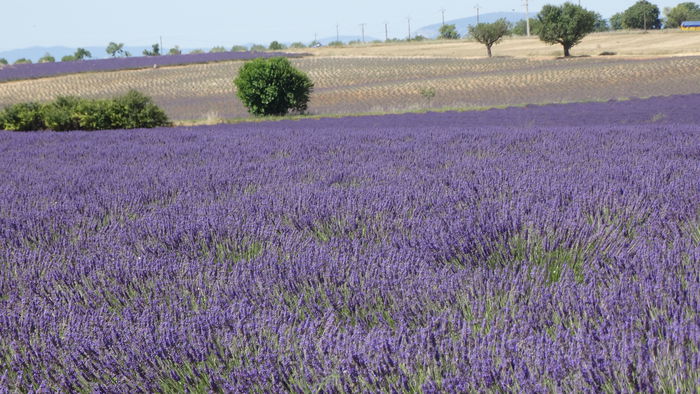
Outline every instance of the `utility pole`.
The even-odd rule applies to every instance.
[[[442,14],[442,24],[444,27],[445,23],[445,12],[446,10],[447,9],[443,8],[440,10]]]
[[[388,41],[388,23],[386,22],[384,23],[385,27],[385,41]]]
[[[525,0],[523,1],[525,10],[526,30],[526,36],[529,37],[530,37],[530,32],[529,11],[529,7],[528,0]]]
[[[337,42],[341,41],[339,39],[339,26],[340,25],[336,24],[336,42]]]
[[[408,41],[412,40],[411,39],[411,26],[410,21],[411,23],[411,18],[409,17],[407,17],[408,27]]]
[[[481,23],[480,22],[480,17],[479,13],[480,7],[478,4],[474,7],[476,9],[477,15],[477,24]]]
[[[366,23],[361,23],[360,26],[361,26],[362,36],[362,42],[365,43],[365,27]]]
[[[159,37],[160,47],[160,53],[163,54],[164,52],[163,44],[162,40],[162,36]]]

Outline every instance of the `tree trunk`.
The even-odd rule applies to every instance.
[[[564,56],[566,57],[570,57],[570,46],[565,45],[563,46],[564,48]]]
[[[492,55],[491,46],[489,45],[485,46],[487,47],[487,51],[488,55],[489,58],[493,56]]]

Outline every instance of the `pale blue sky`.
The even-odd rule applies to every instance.
[[[308,43],[317,34],[319,38],[336,36],[336,23],[340,26],[340,35],[360,35],[360,23],[366,23],[365,32],[367,36],[384,38],[384,23],[388,23],[390,37],[404,38],[407,34],[407,17],[411,18],[412,29],[440,22],[442,7],[448,20],[476,15],[475,5],[481,4],[481,13],[523,11],[522,0],[379,0],[304,0],[292,1],[152,0],[5,0],[0,10],[0,51],[35,46],[105,46],[110,41],[122,42],[128,45],[151,45],[162,36],[165,49],[177,45],[190,48],[251,43],[269,44],[273,39],[283,42],[300,41]],[[637,0],[582,0],[581,5],[607,17],[632,5]],[[530,10],[538,10],[545,4],[561,4],[565,1],[530,0]],[[684,0],[653,1],[662,11],[664,6],[672,6]]]

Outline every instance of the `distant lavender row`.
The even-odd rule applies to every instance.
[[[678,123],[653,115],[677,101],[667,98],[602,105],[568,105],[480,112],[293,121],[201,127],[83,133],[0,133],[0,391],[186,392],[695,392],[700,383],[700,113],[694,110]],[[488,126],[499,123],[520,123],[532,109],[537,114],[529,127]],[[541,125],[570,114],[570,127]],[[686,96],[684,102],[697,109],[700,96]],[[601,118],[616,125],[600,125]]]
[[[273,52],[217,52],[215,53],[187,54],[146,57],[127,57],[66,62],[26,64],[9,65],[0,68],[0,82],[75,73],[101,71],[108,71],[147,68],[155,66],[167,66],[235,60],[246,60],[263,57],[272,57],[277,56],[296,57],[301,55]]]

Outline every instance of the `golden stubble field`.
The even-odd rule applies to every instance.
[[[593,36],[572,51],[576,56],[587,51],[620,51],[623,46],[631,54],[622,56],[584,56],[561,60],[551,54],[561,48],[544,45],[535,39],[520,38],[509,40],[496,48],[495,54],[506,54],[510,45],[516,55],[491,58],[472,57],[470,51],[483,50],[483,46],[463,41],[452,43],[439,42],[313,49],[310,56],[291,60],[295,65],[309,74],[316,86],[308,109],[311,114],[336,114],[403,111],[448,108],[463,108],[614,99],[663,95],[700,93],[700,50],[675,53],[671,55],[650,50],[666,39],[665,48],[680,48],[700,44],[700,34],[665,33],[614,33]],[[218,63],[136,70],[79,74],[31,80],[0,83],[0,105],[26,101],[47,101],[61,95],[76,95],[84,97],[110,97],[135,88],[149,95],[176,121],[244,117],[248,114],[236,97],[233,82],[242,62],[222,62]],[[535,46],[550,51],[550,55],[532,55]]]

